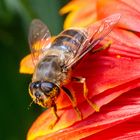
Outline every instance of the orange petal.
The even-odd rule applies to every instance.
[[[28,56],[25,56],[22,60],[20,64],[20,73],[31,74],[32,74],[34,70],[34,66],[31,55],[26,55]]]
[[[96,0],[92,1],[94,0],[88,0],[84,1],[82,0],[78,0],[76,1],[72,1],[62,8],[60,11],[61,14],[69,13],[66,19],[65,18],[64,27],[65,28],[77,26],[75,27],[81,27],[86,26],[96,21],[96,15],[97,17],[96,8]]]

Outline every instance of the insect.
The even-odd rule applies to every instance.
[[[57,109],[56,100],[60,93],[60,89],[64,91],[72,102],[73,107],[77,113],[80,118],[83,118],[81,113],[76,105],[76,101],[75,101],[73,93],[68,89],[65,86],[67,83],[73,80],[77,82],[83,83],[84,91],[84,97],[93,108],[98,112],[98,107],[88,99],[87,94],[88,94],[86,86],[85,78],[71,77],[71,70],[74,69],[74,64],[77,64],[79,60],[83,58],[88,52],[92,50],[94,46],[98,44],[102,39],[110,33],[113,28],[118,22],[120,18],[120,14],[114,14],[100,21],[99,24],[94,31],[89,30],[91,27],[83,28],[73,28],[67,29],[63,31],[48,45],[45,44],[51,39],[51,35],[47,26],[38,19],[33,20],[30,27],[29,32],[29,36],[28,38],[31,51],[35,68],[32,79],[32,81],[29,85],[29,92],[34,102],[43,107],[48,108],[52,108],[57,119],[60,117],[57,114]],[[100,49],[93,51],[95,52],[103,48],[98,48]],[[44,43],[37,43],[42,42]]]

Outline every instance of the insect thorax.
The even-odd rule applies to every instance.
[[[67,78],[67,72],[63,72],[63,68],[62,66],[64,65],[65,55],[64,57],[63,52],[52,49],[50,49],[44,57],[37,65],[34,72],[32,81],[46,81],[53,82],[55,84],[60,85],[62,81],[66,80]]]

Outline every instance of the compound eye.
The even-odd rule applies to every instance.
[[[30,89],[33,90],[31,89],[36,89],[40,87],[40,82],[34,82],[30,84]]]
[[[46,82],[42,82],[41,84],[41,88],[43,92],[48,93],[53,89],[54,85],[53,83]]]

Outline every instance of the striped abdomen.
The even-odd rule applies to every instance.
[[[64,51],[64,53],[71,53],[75,54],[81,45],[87,38],[87,33],[86,31],[82,29],[83,30],[79,29],[67,29],[69,30],[65,30],[59,34],[55,40],[53,42],[51,48],[53,48],[58,49]]]

